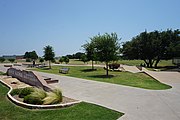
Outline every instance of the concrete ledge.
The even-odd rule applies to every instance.
[[[78,103],[82,102],[83,101],[70,102],[65,104],[61,104],[47,105],[34,105],[25,103],[17,100],[12,96],[10,95],[12,94],[10,94],[13,89],[13,88],[6,83],[2,80],[0,80],[0,82],[6,86],[10,89],[7,94],[8,99],[14,103],[15,104],[22,107],[32,109],[46,109],[61,108],[71,106]]]

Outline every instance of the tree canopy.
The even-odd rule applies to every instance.
[[[38,59],[38,55],[37,55],[36,51],[30,51],[32,52],[27,52],[24,54],[24,58],[29,59],[35,60]]]
[[[175,31],[170,30],[164,31],[156,31],[158,30],[151,32],[148,33],[147,31],[141,33],[135,37],[130,41],[127,42],[123,44],[123,57],[127,59],[139,59],[144,60],[145,63],[147,67],[154,67],[152,66],[157,67],[157,64],[163,59],[170,59],[174,57],[179,57],[180,55],[180,50],[177,48],[180,48],[180,31],[178,30],[173,30]]]
[[[106,74],[108,77],[108,63],[111,61],[116,61],[118,58],[118,54],[119,54],[118,52],[120,47],[119,45],[119,41],[118,37],[116,33],[112,33],[110,34],[106,33],[102,35],[100,35],[100,34],[96,36],[95,35],[92,39],[92,41],[95,46],[96,54],[96,58],[97,56],[98,61],[103,62],[105,62],[106,66]]]
[[[100,61],[101,62],[105,62],[106,66],[106,74],[108,77],[108,63],[111,61],[116,61],[118,58],[119,50],[120,46],[119,45],[119,41],[118,37],[116,33],[112,33],[110,34],[106,33],[102,35],[99,34],[89,39],[92,40],[88,43],[82,46],[85,48],[85,49],[88,59],[93,61],[94,60]]]

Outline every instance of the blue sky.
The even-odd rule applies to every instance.
[[[102,34],[106,32],[110,33],[115,31],[121,39],[120,43],[128,40],[142,32],[146,29],[147,31],[160,30],[166,30],[167,28],[178,29],[180,28],[180,0],[0,0],[0,55],[6,55],[23,54],[27,51],[35,50],[41,57],[43,54],[43,47],[47,45],[53,46],[56,56],[61,56],[63,55],[75,53],[82,50],[81,46],[89,40],[89,38],[100,33]]]

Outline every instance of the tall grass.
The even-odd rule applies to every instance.
[[[51,92],[48,92],[47,95],[48,96],[43,99],[43,104],[56,104],[62,102],[62,94],[61,90],[57,89],[55,89]]]

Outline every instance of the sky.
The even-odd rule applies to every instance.
[[[35,50],[39,56],[43,56],[43,48],[48,45],[51,45],[54,49],[56,56],[61,56],[78,52],[82,52],[84,50],[81,46],[91,39],[90,38],[100,33],[100,34],[116,32],[119,38],[121,38],[120,42],[124,42],[130,40],[137,35],[146,30],[150,32],[156,30],[178,29],[180,28],[180,0],[0,0],[0,56],[5,55],[23,55],[27,51],[31,51]]]

